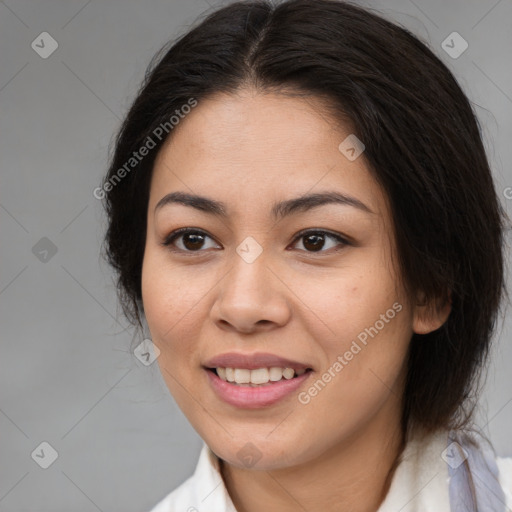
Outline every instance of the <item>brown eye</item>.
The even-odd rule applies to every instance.
[[[176,250],[186,252],[201,252],[201,249],[205,249],[205,241],[212,238],[202,231],[183,228],[172,233],[167,237],[163,243],[164,246],[173,246]]]
[[[328,252],[324,249],[326,245],[326,240],[336,241],[332,243],[326,248],[329,249],[338,246],[342,246],[349,245],[348,241],[338,235],[323,231],[311,231],[300,233],[295,240],[303,240],[303,247],[306,252]]]
[[[182,236],[183,246],[189,250],[196,250],[201,248],[204,243],[204,235],[196,233],[188,233],[183,235]]]
[[[200,230],[187,228],[183,228],[173,232],[167,236],[162,245],[169,247],[175,252],[195,253],[204,252],[203,249],[219,247],[216,244],[207,246],[207,240],[214,240],[206,233]],[[313,231],[311,230],[307,232],[301,232],[295,239],[295,241],[303,240],[303,250],[310,253],[319,252],[328,252],[328,250],[336,247],[341,248],[350,244],[346,239],[339,235],[321,230]]]
[[[303,237],[304,243],[303,242],[304,247],[308,250],[314,251],[318,251],[322,249],[324,245],[325,241],[325,237],[322,235],[315,234],[311,234]]]

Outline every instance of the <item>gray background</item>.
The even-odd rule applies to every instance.
[[[109,143],[134,96],[150,58],[168,40],[184,32],[197,16],[221,4],[194,0],[104,1],[92,0],[0,0],[0,48],[1,168],[0,215],[2,228],[0,294],[2,333],[0,367],[0,511],[147,511],[193,472],[202,442],[177,407],[161,377],[156,363],[146,367],[129,351],[134,337],[119,311],[109,268],[98,256],[105,225],[100,202],[91,194],[106,169]],[[404,25],[426,42],[451,69],[474,104],[481,123],[499,194],[510,215],[512,195],[505,192],[512,183],[512,70],[509,59],[512,46],[512,0],[436,0],[425,2],[389,0],[360,2],[376,8],[386,17]],[[500,323],[478,423],[490,435],[498,454],[512,456],[511,322],[507,319]],[[47,469],[42,469],[30,455],[45,440],[58,452],[58,459]],[[440,45],[455,30],[470,44],[467,50],[455,60]],[[30,45],[45,30],[59,43],[56,51],[44,60]]]

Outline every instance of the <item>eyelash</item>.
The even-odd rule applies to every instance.
[[[163,246],[174,252],[178,252],[193,255],[197,253],[206,252],[202,248],[195,251],[180,249],[175,247],[171,248],[174,241],[184,234],[196,234],[203,235],[214,240],[209,234],[201,230],[193,228],[181,228],[174,231],[168,235],[162,243]],[[307,235],[316,234],[326,235],[326,238],[332,238],[344,246],[352,245],[347,239],[338,234],[324,230],[316,229],[308,229],[299,232],[291,243],[293,245],[302,238],[306,237]],[[327,251],[322,250],[316,251],[311,251],[303,250],[301,251],[309,254],[328,253],[330,249]],[[335,251],[341,250],[340,248]]]

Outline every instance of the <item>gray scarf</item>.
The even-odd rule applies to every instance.
[[[494,452],[489,444],[482,437],[480,442],[476,440],[476,434],[462,431],[450,430],[448,437],[448,445],[443,456],[448,465],[448,470],[450,477],[449,489],[450,505],[450,512],[505,512],[507,508],[504,494],[498,479],[499,472],[496,462]]]

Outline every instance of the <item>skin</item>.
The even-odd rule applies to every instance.
[[[404,445],[400,422],[406,353],[412,332],[425,333],[439,328],[449,315],[449,305],[428,315],[426,305],[405,295],[392,255],[396,253],[390,209],[384,193],[369,172],[363,155],[351,162],[337,148],[351,132],[350,127],[336,124],[323,113],[319,100],[296,98],[244,89],[232,95],[219,94],[202,101],[180,122],[157,156],[151,184],[142,279],[143,306],[152,339],[161,352],[158,362],[169,390],[193,427],[222,461],[222,476],[238,512],[272,511],[333,510],[343,502],[346,511],[375,512],[388,491],[392,465]],[[236,408],[222,401],[210,386],[203,364],[207,359],[224,352],[268,352],[308,364],[314,371],[299,392],[306,390],[341,356],[364,329],[374,325],[396,302],[403,307],[306,406],[298,401],[296,392],[274,405],[254,410]],[[348,205],[330,204],[290,215],[276,222],[269,214],[274,202],[323,191],[335,191],[358,198],[372,213]],[[174,191],[199,194],[225,203],[228,215],[224,220],[185,205],[171,204],[154,211],[159,199]],[[325,230],[339,234],[351,242],[344,245],[327,236],[316,252],[307,236],[296,237],[302,229]],[[207,232],[202,246],[183,236],[167,247],[161,244],[172,231],[186,226]],[[263,251],[253,263],[246,263],[235,250],[248,235],[256,239]],[[236,454],[250,441],[262,456],[252,467],[246,467]]]

